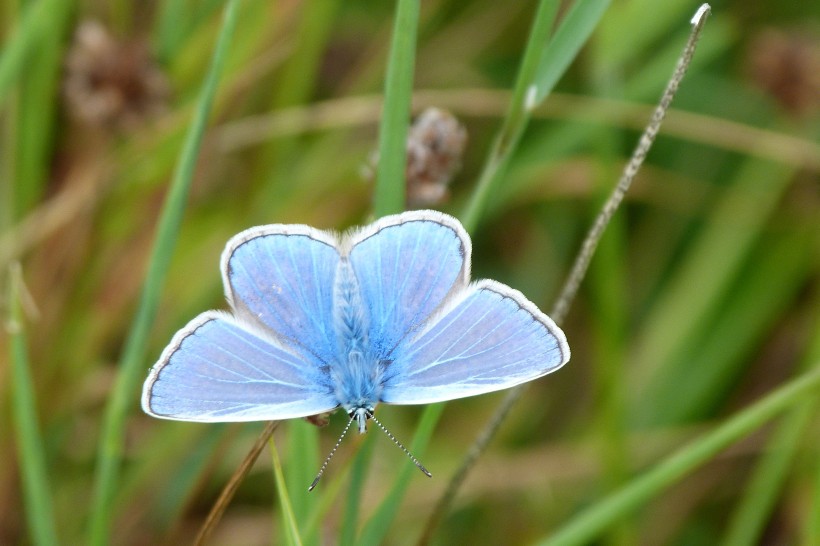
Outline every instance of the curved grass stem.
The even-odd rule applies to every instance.
[[[624,170],[622,175],[586,236],[566,282],[550,314],[554,321],[560,325],[564,320],[575,297],[599,242],[609,222],[618,208],[642,164],[658,132],[665,115],[690,63],[706,17],[695,23],[671,78],[650,121]],[[418,544],[428,544],[436,528],[449,509],[458,491],[477,460],[495,435],[514,405],[526,389],[526,384],[509,391],[490,420],[476,439],[459,467],[452,476],[445,490],[431,514]]]

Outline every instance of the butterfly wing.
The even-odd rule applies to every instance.
[[[391,359],[390,353],[408,333],[419,326],[445,299],[447,295],[466,286],[468,282],[471,246],[470,239],[459,222],[450,216],[433,211],[413,211],[385,217],[353,234],[346,243],[349,248],[349,258],[358,281],[362,299],[369,316],[369,343],[379,358]]]
[[[142,406],[145,412],[156,417],[197,422],[229,422],[284,419],[312,415],[331,410],[337,406],[329,376],[315,363],[307,362],[286,349],[257,326],[246,324],[225,313],[210,311],[198,316],[177,333],[152,370],[143,387]]]
[[[325,363],[329,363],[336,354],[336,342],[333,327],[333,283],[339,261],[339,253],[336,239],[332,234],[302,225],[269,225],[252,228],[233,237],[228,243],[222,257],[223,280],[228,301],[239,317],[265,326],[287,346],[293,346]]]
[[[382,396],[382,402],[400,404],[425,404],[481,394],[511,387],[547,374],[559,368],[570,359],[570,351],[564,334],[557,325],[519,292],[499,282],[484,280],[473,284],[453,296],[425,325],[414,337],[395,351],[395,360],[386,368]]]

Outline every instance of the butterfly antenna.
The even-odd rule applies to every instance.
[[[420,462],[392,433],[387,430],[381,422],[377,420],[373,414],[368,412],[366,416],[372,420],[413,462],[423,473],[429,477],[433,476]]]
[[[351,426],[355,418],[351,417],[349,422],[345,427],[338,440],[322,464],[317,475],[309,487],[308,491],[312,491],[316,487],[331,459],[334,455]]]

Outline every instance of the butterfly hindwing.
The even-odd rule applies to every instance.
[[[569,360],[570,353],[564,334],[553,322],[519,292],[498,282],[483,280],[469,286],[451,298],[424,326],[413,338],[400,346],[395,353],[396,357],[387,367],[381,399],[386,403],[415,404],[439,402],[508,388],[536,378],[556,370]]]
[[[464,287],[468,283],[471,247],[470,240],[460,223],[450,216],[432,211],[415,211],[386,217],[352,235],[349,241],[349,258],[356,275],[370,324],[369,342],[376,354],[383,358],[390,358],[390,353],[405,336],[420,325],[445,299],[447,295]]]
[[[303,352],[311,354],[326,364],[336,356],[336,341],[333,329],[333,283],[339,261],[337,241],[332,234],[302,225],[269,225],[249,229],[231,238],[223,254],[222,269],[227,299],[240,318],[261,323],[286,344],[296,346]]]
[[[178,332],[153,368],[144,386],[142,402],[144,411],[156,417],[199,422],[229,422],[283,419],[312,415],[331,410],[337,406],[329,378],[316,362],[306,362],[280,345],[275,339],[225,313],[210,311],[198,316]]]

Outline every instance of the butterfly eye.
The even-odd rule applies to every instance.
[[[365,406],[367,407],[356,408],[348,412],[349,418],[358,421],[364,416],[366,420],[373,418],[375,408],[372,406]]]

